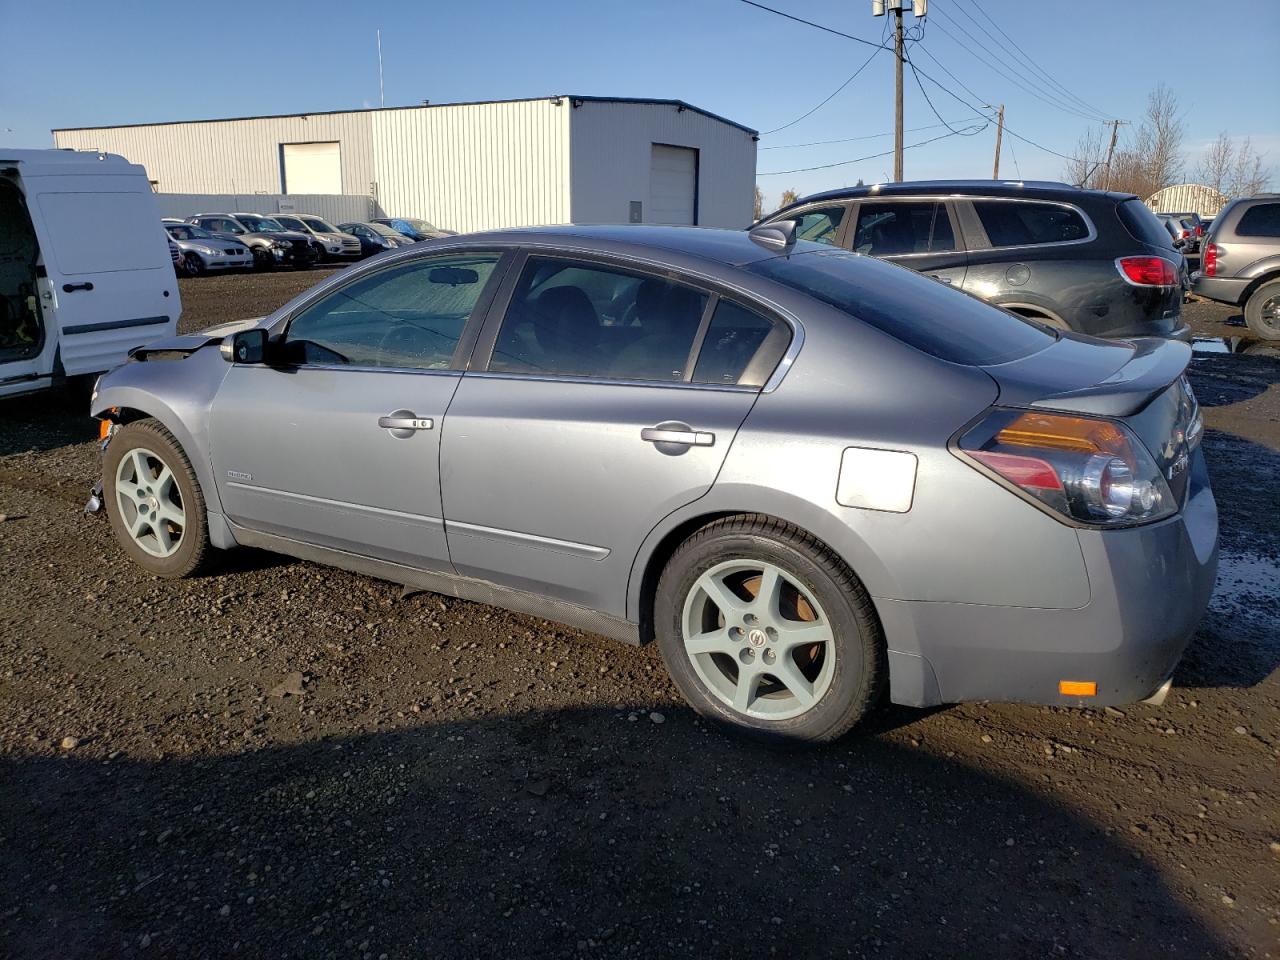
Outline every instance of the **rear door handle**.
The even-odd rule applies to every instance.
[[[95,288],[92,282],[84,282],[75,284],[68,283],[64,284],[62,288],[64,292],[68,293],[80,290],[87,291],[91,291]]]
[[[648,442],[698,446],[713,446],[715,439],[714,433],[684,429],[672,428],[664,425],[653,427],[643,428],[641,432],[642,439]]]

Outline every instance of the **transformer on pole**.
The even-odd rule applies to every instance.
[[[872,0],[872,16],[883,16],[888,12],[893,14],[895,19],[895,138],[894,161],[894,181],[904,180],[903,167],[903,26],[902,19],[906,0]],[[924,18],[927,14],[928,0],[911,0],[911,11],[916,18]]]

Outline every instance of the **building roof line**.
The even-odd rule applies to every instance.
[[[55,128],[51,129],[52,134],[194,124],[236,122],[250,120],[294,119],[345,114],[361,114],[405,110],[427,110],[451,107],[475,106],[546,101],[557,103],[567,100],[571,106],[577,107],[584,103],[614,103],[644,105],[671,106],[682,112],[686,110],[739,129],[754,137],[758,136],[757,130],[678,99],[609,97],[564,94],[542,97],[530,97],[480,101],[467,101],[339,110],[317,111],[282,114],[163,121],[125,124],[105,124],[90,126]]]

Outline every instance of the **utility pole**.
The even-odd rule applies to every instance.
[[[895,120],[894,181],[904,180],[903,163],[903,79],[904,45],[903,16],[905,3],[910,2],[913,14],[917,19],[927,16],[927,0],[872,0],[872,16],[884,16],[887,10],[895,16]]]
[[[1118,127],[1124,121],[1116,120],[1111,121],[1112,129],[1112,133],[1105,163],[1106,170],[1104,184],[1104,189],[1109,190],[1111,183],[1112,160],[1118,136]]]
[[[1003,124],[1005,107],[1002,103],[999,107],[998,116],[997,139],[996,137],[993,171],[993,180],[999,179],[999,170],[1001,155]]]

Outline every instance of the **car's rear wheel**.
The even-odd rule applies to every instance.
[[[662,655],[678,689],[699,713],[732,728],[771,740],[830,741],[850,730],[875,703],[886,673],[883,640],[869,597],[855,575],[830,549],[795,527],[767,517],[739,516],[717,521],[699,530],[677,549],[660,577],[655,599],[655,627]]]
[[[1252,293],[1245,305],[1244,312],[1246,322],[1250,330],[1259,337],[1270,340],[1280,339],[1280,280],[1265,283]]]
[[[103,462],[105,503],[112,528],[123,549],[135,563],[156,576],[171,578],[193,575],[204,566],[210,553],[204,501],[197,477],[185,453],[170,432],[154,418],[130,422],[116,431],[107,447]]]

